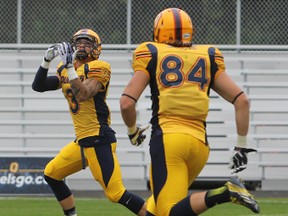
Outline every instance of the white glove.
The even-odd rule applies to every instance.
[[[58,44],[55,44],[53,45],[47,49],[46,53],[44,57],[44,59],[46,62],[50,62],[51,61],[59,55],[58,48]]]
[[[73,65],[75,57],[73,49],[70,43],[66,42],[62,42],[62,43],[58,45],[58,51],[63,63],[67,69],[68,68],[73,67]]]
[[[144,140],[145,140],[146,136],[146,135],[142,133],[150,127],[150,125],[147,125],[143,127],[138,127],[137,125],[136,131],[132,134],[128,134],[128,136],[132,145],[138,146],[141,145]]]
[[[248,158],[247,159],[247,154],[250,152],[256,152],[257,150],[249,148],[250,149],[244,148],[235,147],[234,151],[229,164],[229,168],[231,169],[231,173],[234,174],[242,171],[247,168]]]

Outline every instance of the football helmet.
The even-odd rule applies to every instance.
[[[190,16],[184,11],[178,8],[168,8],[159,13],[154,20],[153,39],[155,42],[164,43],[174,46],[179,47],[190,47],[192,44],[193,25]]]
[[[101,40],[98,34],[92,30],[90,29],[82,29],[78,31],[73,35],[72,42],[75,51],[76,50],[77,39],[88,39],[92,44],[92,48],[90,52],[91,53],[81,52],[77,52],[76,54],[76,58],[80,60],[84,60],[89,57],[93,58],[94,59],[98,59],[102,49],[101,44]]]

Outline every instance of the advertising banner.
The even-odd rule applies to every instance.
[[[52,192],[50,188],[44,179],[43,172],[46,165],[52,158],[44,157],[0,157],[0,194],[51,194]]]

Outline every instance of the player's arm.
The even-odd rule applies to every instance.
[[[120,108],[122,117],[124,122],[127,127],[128,131],[128,134],[131,144],[138,146],[139,145],[143,142],[146,137],[147,136],[143,134],[144,131],[148,129],[149,126],[139,127],[136,126],[136,104],[142,93],[148,84],[149,82],[149,78],[145,72],[141,71],[136,71],[133,76],[132,78],[124,90],[124,91],[120,99]]]
[[[58,76],[48,76],[48,71],[50,66],[50,62],[56,57],[58,56],[57,45],[58,44],[55,44],[47,49],[46,53],[40,66],[38,69],[33,81],[32,85],[32,89],[35,91],[40,92],[44,92],[46,91],[59,89],[61,84],[60,80]]]
[[[124,122],[127,127],[127,133],[131,143],[133,145],[139,146],[143,142],[146,137],[144,131],[148,129],[149,125],[142,127],[136,125],[136,104],[142,93],[146,87],[149,83],[150,77],[149,73],[146,68],[152,58],[150,51],[148,48],[147,43],[144,43],[139,45],[136,49],[133,54],[132,69],[133,67],[134,74],[132,78],[124,90],[122,95],[120,99],[120,107],[122,118]]]
[[[40,66],[34,78],[34,80],[32,84],[32,88],[33,90],[38,92],[42,92],[59,89],[60,87],[60,81],[58,76],[47,76],[48,72],[48,69],[46,69]]]
[[[249,126],[249,101],[247,96],[246,95],[229,76],[227,73],[223,72],[218,75],[216,80],[214,80],[214,85],[213,83],[212,89],[215,91],[222,97],[226,100],[234,105],[235,111],[235,116],[237,131],[238,135],[242,136],[246,136],[248,132]]]
[[[237,132],[238,135],[237,140],[232,157],[231,156],[229,167],[231,169],[231,173],[238,173],[247,168],[248,159],[247,154],[250,152],[255,152],[255,149],[247,148],[247,135],[249,128],[249,101],[246,95],[236,84],[225,72],[221,72],[218,76],[214,82],[213,89],[221,96],[225,99],[233,104],[235,109],[235,116]]]
[[[246,95],[237,85],[230,77],[225,71],[225,67],[224,58],[221,51],[215,47],[213,48],[214,52],[214,62],[211,62],[212,68],[212,72],[214,77],[212,87],[212,89],[229,102],[233,104],[235,109],[235,115],[237,131],[238,135],[243,137],[247,135],[249,127],[249,101]]]
[[[148,84],[149,80],[148,76],[143,72],[141,71],[136,71],[132,78],[124,90],[122,95],[120,99],[120,106],[122,117],[124,121],[124,122],[128,128],[131,127],[136,126],[136,104],[142,93]]]
[[[85,101],[94,96],[102,89],[102,83],[97,80],[98,79],[92,77],[92,78],[87,79],[82,82],[81,82],[79,78],[71,80],[70,81],[71,88],[74,96],[75,96],[77,101],[80,102]]]
[[[121,98],[120,99],[120,106],[122,117],[124,122],[128,128],[128,133],[130,133],[129,128],[135,129],[136,125],[136,111],[135,106],[142,93],[148,84],[150,79],[148,71],[146,71],[147,66],[151,60],[152,56],[147,46],[147,42],[139,45],[136,49],[133,54],[132,69],[133,67],[134,74],[130,81],[124,90]],[[146,55],[143,57],[143,53]]]

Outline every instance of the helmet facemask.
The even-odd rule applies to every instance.
[[[83,61],[84,60],[88,58],[92,58],[94,60],[98,59],[101,52],[101,44],[100,37],[93,31],[89,29],[83,29],[74,34],[74,35],[72,39],[72,43],[75,50],[77,50],[77,42],[83,44],[84,42],[84,47],[85,47],[83,51],[76,51],[76,59]],[[86,47],[92,48],[90,52],[88,54],[86,51]],[[87,42],[83,41],[80,42],[81,39],[85,39],[88,40]],[[90,44],[87,43],[92,43]]]

